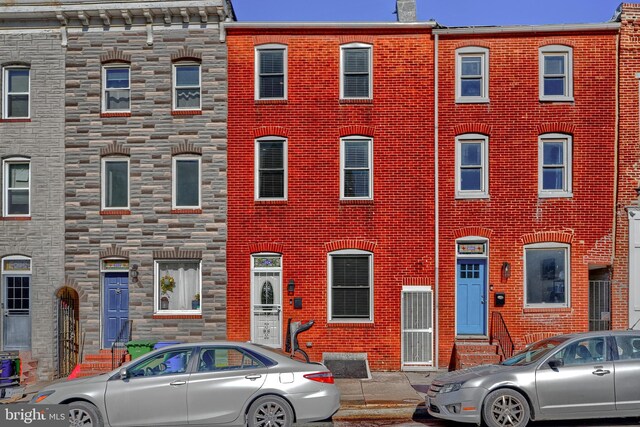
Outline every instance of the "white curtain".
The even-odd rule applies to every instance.
[[[169,297],[169,310],[192,310],[192,301],[196,294],[200,293],[199,280],[199,263],[195,262],[174,262],[170,263],[160,263],[160,279],[167,275],[172,277],[175,281],[175,289],[165,295]]]

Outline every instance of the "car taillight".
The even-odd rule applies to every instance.
[[[334,378],[332,373],[330,372],[320,372],[316,373],[313,373],[304,375],[304,378],[314,381],[323,383],[334,384]]]

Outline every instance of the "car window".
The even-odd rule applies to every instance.
[[[622,360],[635,359],[640,359],[640,335],[620,335],[615,337],[618,356],[618,359]]]
[[[206,348],[202,349],[199,356],[198,371],[203,372],[255,368],[264,366],[262,363],[251,355],[237,348],[231,347],[217,347],[215,348]]]
[[[185,373],[192,353],[192,349],[181,349],[177,350],[173,350],[160,353],[135,365],[129,370],[132,376],[136,377],[143,376],[159,376]]]
[[[605,337],[594,337],[573,342],[554,354],[553,359],[562,360],[564,366],[571,366],[605,361],[607,359],[606,354]]]
[[[514,366],[515,365],[526,365],[541,359],[551,352],[555,348],[566,340],[566,338],[555,337],[536,342],[525,349],[525,350],[502,362],[502,365]]]

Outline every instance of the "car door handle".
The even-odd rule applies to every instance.
[[[592,372],[593,375],[602,376],[607,375],[605,374],[610,374],[610,371],[608,370],[604,370],[600,368]]]
[[[257,380],[257,379],[261,378],[261,375],[259,374],[249,374],[251,375],[246,375],[245,378],[250,380],[253,381]]]
[[[180,386],[186,384],[186,381],[174,381],[169,384],[172,386]]]

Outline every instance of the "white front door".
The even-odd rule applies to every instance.
[[[262,256],[254,257],[252,283],[252,323],[251,342],[276,347],[282,347],[282,286],[280,256]]]

